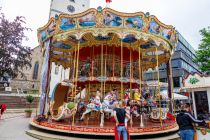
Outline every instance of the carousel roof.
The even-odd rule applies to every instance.
[[[173,49],[176,45],[178,36],[176,31],[173,26],[166,25],[161,22],[154,16],[150,16],[141,12],[133,13],[123,13],[107,8],[103,9],[99,8],[97,9],[90,9],[84,12],[77,14],[72,15],[64,14],[57,15],[53,18],[51,18],[47,24],[43,27],[38,29],[38,39],[42,47],[44,48],[44,44],[47,40],[51,39],[52,49],[51,61],[63,66],[66,68],[71,60],[74,52],[77,48],[79,43],[81,49],[91,47],[97,47],[103,45],[114,47],[119,47],[119,50],[121,45],[125,48],[132,51],[141,52],[142,64],[146,69],[153,67],[154,69],[156,62],[156,55],[158,55],[159,64],[166,62],[170,59]],[[125,52],[125,58],[126,56],[126,50]]]

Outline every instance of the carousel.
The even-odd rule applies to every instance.
[[[177,42],[177,33],[174,27],[166,25],[161,22],[154,16],[140,12],[136,13],[123,13],[107,8],[103,9],[100,7],[97,9],[90,9],[82,13],[73,15],[61,14],[51,18],[47,24],[38,30],[38,38],[43,51],[44,58],[42,74],[40,106],[40,115],[45,115],[45,119],[34,118],[31,124],[39,128],[60,132],[84,135],[113,136],[115,123],[113,120],[113,111],[115,102],[119,102],[122,106],[126,108],[126,112],[131,116],[131,120],[125,120],[129,127],[130,136],[149,135],[177,132],[178,128],[173,113],[173,99],[171,83],[171,74],[170,59]],[[68,70],[68,76],[54,87],[50,87],[51,77],[51,73],[52,63],[63,67],[64,70]],[[166,65],[168,77],[168,83],[161,83],[159,79],[159,66]],[[153,76],[158,78],[153,81],[145,81],[144,73],[148,71],[155,71]],[[161,87],[168,87],[168,96],[161,96]],[[54,89],[49,100],[49,90]]]

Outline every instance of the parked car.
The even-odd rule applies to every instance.
[[[10,81],[11,81],[9,77],[2,76],[1,78],[0,76],[0,85],[3,85],[5,87],[9,87],[10,83]]]

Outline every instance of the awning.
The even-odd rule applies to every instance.
[[[174,100],[187,100],[188,98],[188,97],[180,94],[174,93]]]
[[[173,93],[174,95],[174,100],[187,100],[188,98],[188,97],[177,93]],[[161,94],[163,98],[163,99],[167,99],[168,97],[168,91],[167,90],[163,90],[162,89]]]

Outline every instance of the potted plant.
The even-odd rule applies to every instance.
[[[32,113],[32,109],[30,107],[31,107],[31,103],[34,101],[34,97],[31,95],[27,95],[26,98],[27,103],[29,103],[29,104],[29,108],[25,110],[25,114],[27,118],[30,118]]]

